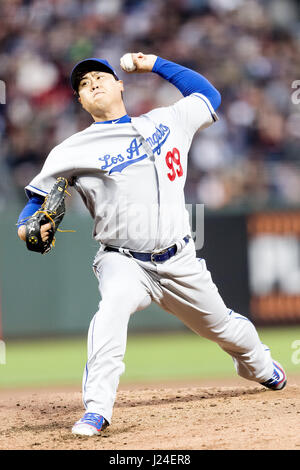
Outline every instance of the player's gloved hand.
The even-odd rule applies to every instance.
[[[54,245],[55,238],[54,235],[65,214],[65,196],[68,182],[64,177],[59,177],[56,181],[48,195],[46,197],[44,202],[39,210],[28,219],[25,225],[26,229],[26,243],[28,250],[38,252],[43,254],[49,252]]]
[[[145,54],[141,52],[137,52],[139,53],[131,53],[132,57],[133,63],[136,67],[135,70],[131,71],[125,70],[129,73],[144,73],[151,72],[155,63],[157,56],[152,54]]]
[[[48,239],[50,234],[49,231],[51,228],[51,224],[49,223],[41,226],[40,232],[42,241],[46,241]],[[26,240],[26,227],[27,226],[23,225],[19,227],[18,231],[18,235],[21,240],[25,242]]]
[[[42,225],[40,230],[41,238],[43,242],[47,241],[50,235],[50,231],[52,227],[51,223],[47,223],[49,224]]]

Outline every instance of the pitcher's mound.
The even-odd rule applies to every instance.
[[[84,413],[80,392],[68,389],[60,391],[31,390],[23,391],[2,391],[0,395],[0,450],[9,449],[98,450],[170,450],[267,449],[300,449],[299,421],[300,415],[300,387],[296,380],[290,380],[284,391],[270,391],[255,383],[243,386],[192,386],[174,384],[167,387],[160,385],[119,389],[111,425],[101,435],[90,438],[71,435],[71,427]]]

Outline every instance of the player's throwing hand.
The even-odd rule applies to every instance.
[[[136,53],[130,53],[126,54],[121,58],[120,63],[122,69],[128,73],[144,73],[151,72],[155,63],[157,56],[152,54],[144,54],[141,52]]]

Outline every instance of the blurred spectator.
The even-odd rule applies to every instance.
[[[141,76],[127,75],[119,69],[119,58],[127,51],[154,53],[203,73],[222,93],[222,103],[218,112],[220,119],[218,123],[195,136],[191,149],[186,190],[187,202],[202,202],[212,210],[234,207],[264,207],[271,204],[300,206],[300,106],[291,101],[293,81],[299,79],[300,61],[300,8],[297,0],[35,0],[0,0],[0,79],[6,84],[6,104],[0,104],[0,210],[6,201],[16,198],[22,203],[26,200],[23,187],[40,169],[51,148],[70,135],[83,129],[91,123],[90,118],[81,108],[72,93],[69,83],[69,75],[74,63],[89,56],[105,57],[112,63],[125,83],[124,99],[129,115],[138,115],[154,107],[171,104],[182,96],[173,86],[154,75]]]

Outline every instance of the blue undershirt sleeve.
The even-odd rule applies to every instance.
[[[44,201],[44,197],[37,195],[35,195],[31,197],[22,211],[19,216],[17,224],[18,228],[22,225],[25,225],[26,221],[38,210],[40,209]]]
[[[193,93],[200,93],[208,98],[215,111],[218,108],[221,102],[221,96],[218,90],[204,77],[200,74],[188,68],[167,60],[157,57],[156,61],[153,67],[152,72],[156,73],[174,85],[182,93],[184,97],[188,96]]]

